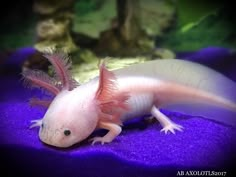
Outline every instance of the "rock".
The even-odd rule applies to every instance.
[[[71,8],[72,4],[73,6],[74,0],[65,0],[67,1],[61,0],[35,0],[34,3],[33,8],[36,13],[43,15],[52,15],[52,14],[62,10]]]
[[[152,54],[152,58],[159,59],[172,59],[176,58],[176,54],[172,51],[168,49],[164,48],[156,48]]]
[[[36,49],[43,52],[47,48],[60,48],[64,50],[65,52],[70,53],[76,51],[78,48],[74,43],[70,35],[69,28],[69,21],[67,20],[56,21],[55,19],[51,18],[38,22],[36,29],[38,37],[38,42],[34,45]]]
[[[98,43],[94,49],[95,53],[102,56],[120,56],[124,57],[142,55],[143,53],[147,53],[154,49],[156,36],[161,36],[169,28],[174,24],[176,17],[176,5],[174,0],[149,0],[148,3],[143,0],[118,0],[114,1],[104,0],[99,0],[100,6],[96,9],[75,18],[75,24],[73,30],[84,34],[98,39]],[[92,5],[87,2],[87,5],[94,6],[98,1],[94,0]],[[86,3],[86,1],[78,1],[77,4],[82,3]],[[117,15],[113,12],[117,12]]]
[[[75,44],[70,34],[73,16],[73,12],[72,9],[74,2],[74,0],[63,1],[64,0],[36,0],[34,4],[34,10],[39,16],[39,20],[36,26],[36,35],[37,41],[34,46],[37,50],[41,51],[45,51],[46,48],[60,48],[66,52],[70,53],[76,51],[78,48]]]

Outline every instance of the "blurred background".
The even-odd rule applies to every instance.
[[[11,64],[15,62],[10,56],[17,51],[29,54],[25,57],[18,59],[18,64],[24,67],[38,68],[42,69],[46,68],[48,63],[38,54],[48,48],[59,48],[69,53],[72,57],[74,64],[88,64],[95,63],[102,57],[113,57],[117,64],[116,58],[126,58],[121,62],[129,64],[155,58],[176,58],[178,53],[196,51],[210,46],[227,48],[233,51],[236,45],[236,36],[234,12],[233,5],[221,0],[155,0],[46,0],[19,0],[15,2],[7,1],[0,8],[1,25],[0,32],[0,64]]]

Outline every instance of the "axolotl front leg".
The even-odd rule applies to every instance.
[[[92,145],[96,143],[97,142],[101,142],[101,144],[112,142],[113,140],[114,139],[121,133],[122,129],[119,125],[113,123],[105,122],[101,122],[98,124],[98,128],[110,130],[108,132],[105,136],[101,137],[95,137],[89,140],[92,141]]]

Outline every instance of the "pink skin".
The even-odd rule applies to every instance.
[[[45,75],[44,73],[36,74],[32,71],[24,73],[24,77],[34,85],[43,88],[47,90],[56,96],[52,102],[36,101],[33,103],[49,106],[45,116],[40,120],[32,120],[34,124],[30,127],[40,126],[39,135],[40,140],[47,144],[58,147],[68,147],[80,142],[88,137],[96,128],[100,128],[109,130],[107,134],[103,137],[95,137],[91,139],[92,143],[101,142],[102,144],[111,142],[117,136],[122,132],[121,124],[128,119],[149,113],[158,120],[163,127],[161,131],[175,133],[175,130],[182,131],[183,127],[171,121],[169,118],[159,111],[159,108],[165,105],[177,103],[205,103],[224,107],[229,109],[236,110],[236,107],[234,103],[210,93],[194,88],[171,82],[164,82],[160,80],[146,77],[134,76],[121,76],[117,78],[113,72],[107,70],[103,62],[100,66],[100,73],[99,78],[96,78],[87,83],[77,87],[78,84],[73,79],[68,69],[71,64],[66,57],[56,53],[45,55],[54,66],[56,75],[55,79]]]

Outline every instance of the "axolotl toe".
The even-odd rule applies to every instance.
[[[195,63],[173,59],[165,60],[155,60],[140,64],[130,66],[121,70],[110,71],[106,68],[105,63],[101,62],[99,69],[99,76],[84,84],[80,85],[74,80],[70,71],[71,63],[67,55],[57,52],[53,52],[43,55],[50,61],[54,68],[54,77],[50,77],[45,73],[41,71],[27,70],[23,72],[24,80],[33,86],[43,88],[56,97],[52,101],[32,99],[30,104],[42,105],[48,107],[43,119],[31,121],[34,123],[31,127],[40,126],[39,137],[41,141],[47,144],[58,147],[69,147],[86,139],[97,129],[107,129],[108,133],[102,137],[95,137],[91,140],[93,145],[95,142],[108,143],[114,140],[122,131],[122,122],[135,117],[150,114],[158,120],[163,127],[163,133],[182,131],[183,127],[173,122],[164,114],[159,109],[170,105],[181,104],[185,103],[190,104],[211,105],[224,108],[230,112],[235,116],[236,110],[235,97],[231,94],[236,88],[235,83],[224,76],[209,68]],[[223,118],[214,116],[210,118],[231,125],[236,126],[236,119],[229,116]],[[224,89],[220,89],[219,85],[224,85]],[[194,77],[189,75],[194,71]]]

